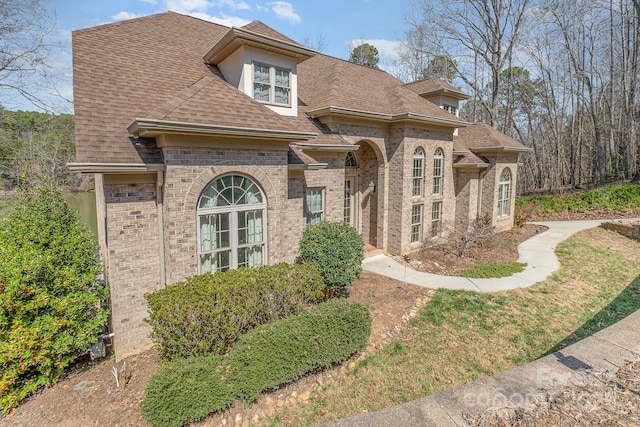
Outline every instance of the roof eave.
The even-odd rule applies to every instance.
[[[322,144],[302,143],[298,143],[294,145],[298,149],[302,151],[325,151],[342,152],[357,151],[360,147],[359,145],[341,144]]]
[[[218,125],[210,124],[204,124],[159,120],[155,119],[137,118],[126,128],[130,133],[142,137],[153,137],[163,134],[217,135],[221,136],[243,138],[264,139],[286,141],[290,142],[313,139],[317,138],[317,133],[285,130],[277,130]]]
[[[465,163],[461,164],[454,164],[453,167],[457,169],[485,169],[489,167],[489,164],[485,163]]]
[[[443,95],[460,100],[470,99],[470,96],[464,93],[459,91],[455,91],[447,88],[438,89],[426,92],[420,94],[420,96],[427,97],[438,95]]]
[[[268,36],[250,31],[240,28],[232,27],[204,56],[204,61],[208,63],[216,65],[223,60],[230,54],[242,45],[261,47],[267,50],[274,51],[293,58],[299,63],[316,55],[316,52],[312,49]]]
[[[337,107],[330,106],[308,111],[307,115],[312,118],[319,118],[332,115],[362,118],[392,123],[394,122],[413,121],[431,123],[455,128],[468,126],[471,124],[459,119],[449,119],[412,113],[391,114],[374,112]]]
[[[300,170],[304,171],[305,170],[318,170],[325,169],[329,165],[326,163],[316,163],[312,164],[289,164],[288,166],[288,170],[295,171]]]
[[[68,168],[73,172],[92,173],[147,173],[165,170],[166,166],[163,164],[128,163],[103,163],[81,162],[72,162],[67,164]]]
[[[471,151],[475,153],[494,152],[505,152],[520,153],[524,153],[532,151],[532,149],[527,147],[496,146],[495,146],[490,147],[470,147]]]

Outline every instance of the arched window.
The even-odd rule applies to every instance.
[[[413,184],[412,197],[418,197],[422,196],[424,169],[424,152],[422,148],[418,148],[414,151],[413,160]]]
[[[355,156],[353,152],[348,152],[345,161],[345,167],[349,168],[353,168],[357,167],[357,162]]]
[[[509,169],[505,168],[502,173],[500,177],[498,192],[498,217],[510,215],[510,200],[511,174]]]
[[[226,175],[213,180],[203,190],[199,199],[197,211],[198,223],[198,243],[199,273],[214,272],[243,267],[251,267],[264,265],[266,256],[265,248],[266,236],[266,199],[262,191],[252,179],[241,175]]]
[[[442,195],[442,185],[443,163],[444,156],[442,151],[439,147],[434,153],[433,170],[433,195]]]

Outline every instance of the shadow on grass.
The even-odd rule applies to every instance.
[[[638,276],[610,303],[588,321],[570,335],[550,349],[545,355],[551,354],[594,334],[614,324],[640,309],[640,276]]]

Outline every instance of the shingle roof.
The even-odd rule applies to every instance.
[[[76,119],[76,160],[80,163],[145,163],[162,162],[162,156],[153,139],[132,137],[126,128],[137,118],[210,125],[314,133],[318,136],[307,143],[339,145],[349,143],[317,120],[307,116],[306,112],[328,107],[390,115],[410,114],[453,123],[466,123],[422,98],[396,78],[384,72],[320,54],[298,64],[298,117],[281,116],[227,83],[217,67],[205,64],[202,57],[228,32],[229,28],[195,18],[171,12],[81,30],[73,32],[74,92]],[[242,28],[289,43],[296,43],[257,20]],[[462,138],[467,143],[487,134],[493,142],[520,145],[504,135],[475,131]]]
[[[484,149],[489,149],[499,147],[503,147],[525,151],[528,149],[522,144],[486,124],[480,123],[475,123],[470,126],[459,129],[458,136],[453,140],[458,144],[462,144],[473,151],[480,151]]]
[[[468,95],[464,93],[459,89],[455,87],[443,80],[435,77],[429,78],[406,84],[404,87],[419,95],[428,97],[429,95],[439,93],[444,93],[459,99],[469,99]]]

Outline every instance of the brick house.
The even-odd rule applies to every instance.
[[[100,248],[110,289],[115,351],[120,359],[149,346],[145,294],[198,273],[295,260],[298,243],[306,224],[324,220],[350,222],[363,236],[366,243],[392,254],[405,254],[456,229],[465,229],[476,217],[488,215],[499,230],[512,227],[518,155],[527,148],[484,124],[469,124],[458,117],[458,104],[468,96],[437,78],[406,84],[386,73],[314,52],[257,21],[240,28],[230,28],[171,12],[75,31],[73,35],[74,90],[76,122],[76,160],[71,169],[95,175]]]

